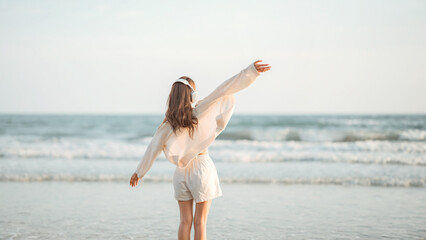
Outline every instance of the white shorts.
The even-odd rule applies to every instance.
[[[175,199],[184,201],[194,199],[196,203],[205,201],[210,200],[217,197],[222,196],[222,193],[216,168],[212,160],[208,154],[202,154],[204,155],[199,155],[189,163],[185,168],[176,167],[173,179],[173,183],[175,194]]]

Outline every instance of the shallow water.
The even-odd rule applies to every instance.
[[[426,234],[426,192],[421,188],[390,188],[357,186],[261,184],[222,184],[224,195],[214,200],[209,216],[207,230],[209,239],[423,239]],[[173,197],[173,189],[171,183],[143,183],[136,188],[129,187],[127,183],[103,182],[55,182],[9,183],[1,182],[0,189],[2,195],[0,199],[0,239],[176,239],[179,218],[178,206]]]

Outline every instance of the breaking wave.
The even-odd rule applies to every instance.
[[[339,131],[311,129],[295,129],[283,128],[275,129],[252,129],[228,131],[221,134],[217,139],[236,140],[247,140],[260,141],[264,140],[271,141],[293,141],[316,142],[348,142],[371,141],[419,141],[423,142],[426,141],[426,131],[422,130],[413,129],[402,131],[392,131],[388,132],[380,131]]]

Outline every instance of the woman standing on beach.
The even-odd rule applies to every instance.
[[[262,64],[260,59],[247,67],[234,76],[224,82],[205,98],[197,102],[197,95],[195,83],[191,78],[184,76],[175,81],[172,86],[168,99],[168,108],[166,112],[164,121],[160,124],[147,148],[145,153],[130,180],[130,185],[134,188],[138,183],[139,179],[143,178],[162,150],[169,161],[177,166],[173,178],[174,194],[180,208],[180,223],[178,235],[179,240],[190,239],[191,226],[194,224],[195,240],[206,239],[206,222],[212,200],[222,195],[216,168],[206,149],[225,128],[231,117],[235,107],[234,94],[252,84],[261,73],[272,69],[268,64]],[[193,217],[193,201],[196,201],[195,214]]]

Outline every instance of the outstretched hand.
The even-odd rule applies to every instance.
[[[268,65],[270,64],[261,64],[259,63],[263,61],[262,60],[258,60],[254,62],[254,65],[257,71],[260,72],[265,72],[270,70],[271,68],[272,67]]]
[[[139,179],[136,173],[134,173],[131,178],[130,181],[130,186],[134,187],[137,186]]]

